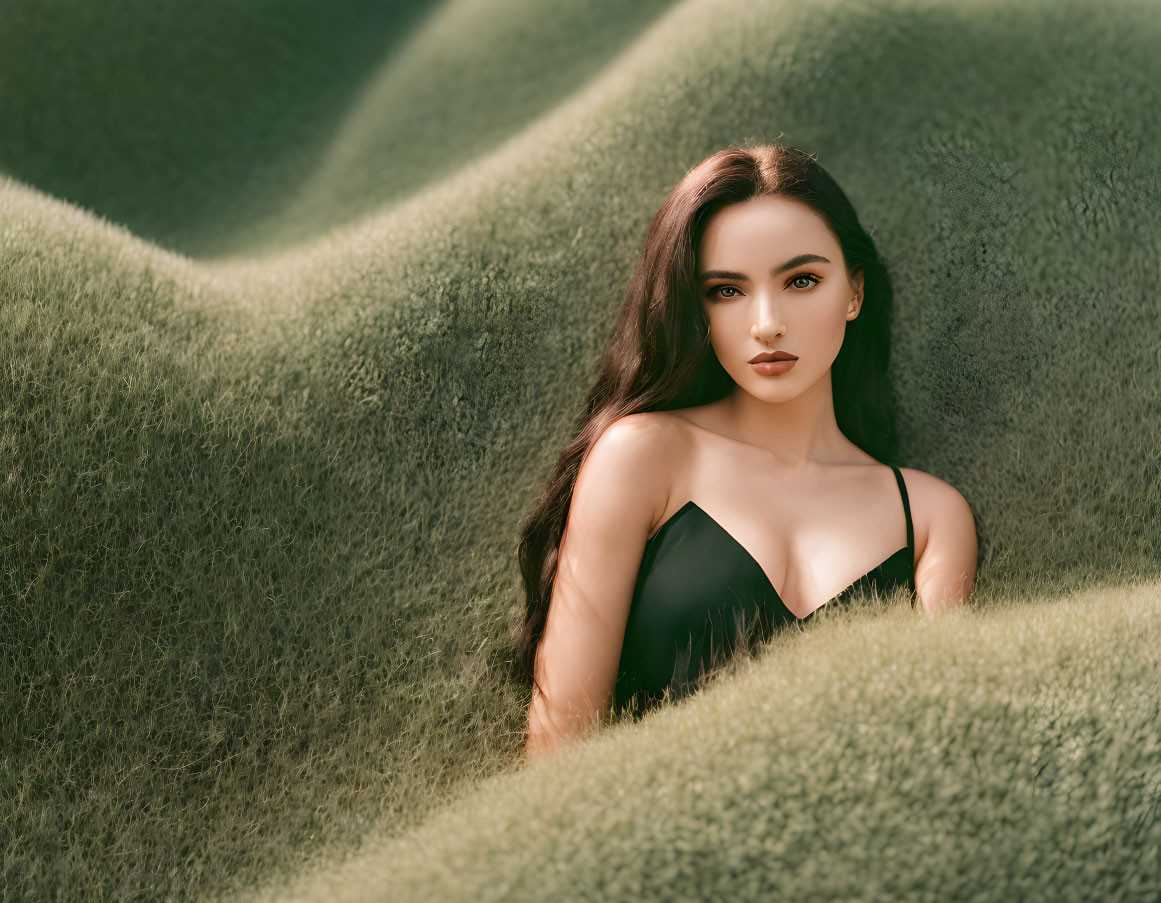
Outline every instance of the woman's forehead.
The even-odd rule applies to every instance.
[[[827,226],[813,210],[800,203],[780,198],[764,197],[729,206],[716,212],[703,232],[697,252],[700,269],[737,269],[743,261],[762,263],[766,261],[771,268],[801,253],[815,253],[832,259],[837,243]]]

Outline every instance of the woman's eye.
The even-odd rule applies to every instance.
[[[822,279],[811,273],[803,273],[792,277],[787,284],[803,290],[821,282]],[[709,291],[710,296],[721,298],[732,298],[738,296],[738,291],[735,287],[727,285],[712,287]],[[727,295],[719,294],[728,291],[736,294]],[[805,284],[798,284],[800,280],[806,280]]]

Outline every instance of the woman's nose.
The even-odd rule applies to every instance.
[[[757,298],[753,331],[756,336],[773,335],[781,333],[784,329],[783,315],[778,302],[771,293],[761,292]]]

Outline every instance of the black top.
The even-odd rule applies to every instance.
[[[759,564],[739,542],[691,499],[669,518],[646,543],[630,607],[617,676],[614,703],[618,711],[635,698],[640,712],[652,706],[668,686],[673,698],[691,691],[698,676],[731,652],[752,627],[761,638],[769,637],[774,629],[810,619],[814,612],[800,619],[786,607]],[[906,544],[824,604],[831,604],[860,589],[875,587],[883,593],[905,582],[915,593],[913,526],[906,487],[899,469],[891,465],[900,491],[906,519]]]

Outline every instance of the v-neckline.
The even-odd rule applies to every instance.
[[[884,566],[894,558],[902,553],[910,551],[911,547],[906,545],[892,553],[861,576],[852,581],[831,597],[804,616],[800,616],[788,608],[761,565],[745,546],[712,516],[691,499],[684,504],[660,526],[646,542],[651,545],[680,515],[690,509],[694,509],[723,534],[745,557],[765,582],[771,593],[785,611],[798,621],[805,621],[821,608],[837,599],[850,589]]]

